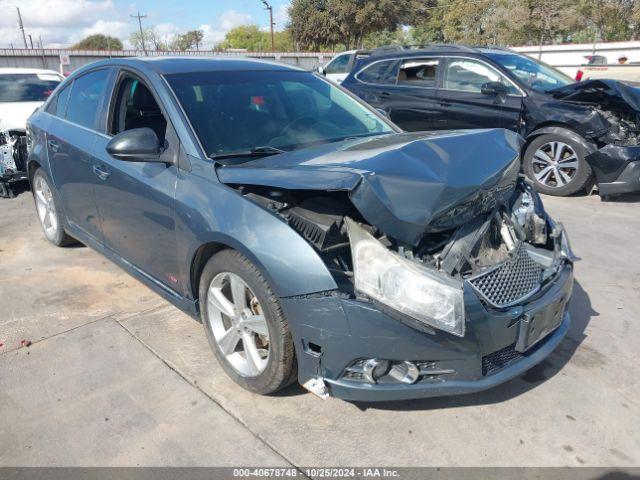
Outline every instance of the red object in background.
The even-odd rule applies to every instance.
[[[251,99],[251,103],[254,105],[261,106],[265,104],[265,100],[263,96],[252,96]]]
[[[582,78],[584,73],[582,70],[578,70],[576,74],[575,79],[577,81],[581,81]]]
[[[53,92],[53,90],[46,90],[43,92],[44,96],[49,97]]]

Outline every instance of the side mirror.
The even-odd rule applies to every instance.
[[[492,81],[486,83],[481,86],[481,93],[485,95],[491,95],[495,96],[500,95],[507,95],[507,87],[503,83],[496,81]]]
[[[112,156],[120,160],[136,162],[160,162],[160,157],[164,150],[155,132],[150,128],[144,127],[124,131],[113,137],[106,146],[106,151]]]
[[[320,75],[326,76],[326,72],[324,66],[318,66],[317,70]]]

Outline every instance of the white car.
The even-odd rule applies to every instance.
[[[323,75],[328,79],[339,84],[348,76],[353,66],[357,51],[355,50],[349,50],[341,53],[337,55],[326,64],[323,66],[318,67],[318,72]]]
[[[41,105],[64,78],[61,74],[52,70],[21,68],[0,68],[0,131],[25,131],[27,120],[34,110]]]

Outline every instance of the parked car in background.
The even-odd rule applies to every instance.
[[[44,103],[52,92],[65,77],[56,72],[51,70],[23,68],[0,68],[0,131],[24,131],[27,119],[35,109]]]
[[[63,79],[61,75],[54,71],[37,69],[13,68],[0,68],[0,197],[12,197],[14,193],[14,187],[16,183],[27,179],[26,164],[26,138],[25,134],[27,119],[48,97]]]
[[[635,62],[620,64],[597,63],[584,65],[579,68],[576,74],[575,81],[581,81],[595,79],[609,79],[634,82],[640,83],[640,63]]]
[[[184,311],[202,321],[213,351],[227,374],[246,389],[266,395],[297,380],[315,393],[353,400],[391,400],[463,393],[486,389],[523,373],[550,354],[567,332],[570,320],[566,307],[573,287],[572,257],[565,231],[544,212],[540,198],[519,175],[519,136],[502,128],[470,132],[404,133],[375,110],[325,78],[287,65],[236,59],[163,58],[117,59],[94,63],[75,72],[29,120],[30,154],[28,166],[37,210],[46,237],[57,246],[78,239],[107,256]]]
[[[602,196],[640,190],[640,148],[638,144],[640,105],[638,89],[625,83],[610,81],[577,82],[552,67],[510,50],[493,48],[475,48],[452,45],[434,45],[420,49],[386,48],[360,58],[342,85],[376,108],[384,110],[393,122],[408,131],[502,127],[518,132],[526,139],[522,149],[523,169],[538,190],[547,194],[565,196],[587,189],[596,182]]]
[[[328,63],[323,66],[318,67],[318,72],[323,75],[328,79],[339,84],[347,77],[353,67],[357,57],[362,54],[367,54],[362,51],[350,50],[341,53],[332,58]]]

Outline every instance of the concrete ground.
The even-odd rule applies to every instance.
[[[640,314],[640,232],[639,197],[603,204],[597,196],[565,199],[545,198],[548,210],[568,228],[576,254],[583,259],[575,265],[577,282],[571,306],[573,324],[567,338],[550,358],[523,376],[492,390],[474,395],[385,404],[353,404],[334,399],[322,401],[295,385],[278,396],[263,397],[243,391],[228,379],[211,355],[202,327],[87,247],[58,249],[48,244],[40,230],[29,191],[12,200],[0,199],[0,459],[0,466],[163,466],[294,465],[298,466],[379,465],[408,466],[640,466],[640,329],[636,328]]]

